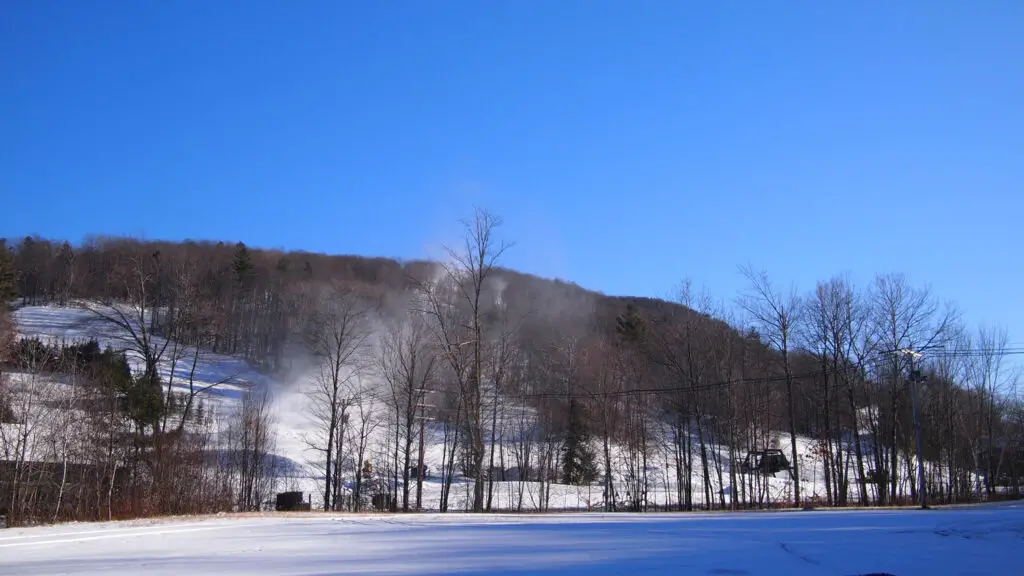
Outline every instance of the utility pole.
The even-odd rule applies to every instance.
[[[913,350],[907,349],[903,349],[898,352],[905,354],[909,357],[909,381],[911,389],[912,403],[916,442],[918,481],[918,487],[921,509],[928,509],[924,472],[922,442],[917,393],[917,383],[923,379],[915,368],[915,359],[924,355]]]
[[[429,418],[426,418],[424,412],[426,408],[432,408],[433,406],[425,404],[422,401],[415,406],[420,409],[419,424],[420,422],[419,439],[418,461],[416,479],[417,477],[416,498],[416,512],[422,511],[422,490],[424,470],[425,432],[425,421]],[[421,397],[431,390],[423,389],[416,390],[421,394]]]

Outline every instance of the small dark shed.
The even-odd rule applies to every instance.
[[[303,492],[299,491],[278,493],[276,499],[275,511],[308,511],[312,508],[309,502],[304,501]]]

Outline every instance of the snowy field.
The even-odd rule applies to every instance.
[[[286,515],[269,514],[11,529],[0,532],[0,574],[102,574],[109,575],[234,574],[267,575],[388,574],[586,574],[816,575],[843,576],[868,574],[915,575],[1007,575],[1024,573],[1024,503],[928,511],[886,510],[747,513],[737,514],[643,515],[564,514],[545,516],[473,516],[467,515],[367,516],[308,514]]]

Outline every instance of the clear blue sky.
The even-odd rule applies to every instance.
[[[1002,322],[1019,344],[1024,337],[1021,213],[1024,178],[1024,3],[1017,0],[830,2],[575,0],[503,2],[473,1],[80,1],[6,0],[0,14],[0,235],[40,234],[77,240],[90,233],[242,240],[251,245],[414,258],[453,236],[453,222],[478,202],[505,217],[505,237],[518,243],[505,264],[614,294],[665,295],[684,276],[729,299],[743,283],[735,267],[748,262],[767,269],[778,282],[806,288],[836,272],[867,280],[874,272],[902,271],[964,307],[970,321]]]

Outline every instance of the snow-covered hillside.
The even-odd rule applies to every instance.
[[[237,408],[244,390],[249,387],[264,387],[271,392],[277,424],[277,455],[292,461],[291,472],[281,482],[280,489],[302,490],[313,495],[314,505],[319,498],[320,484],[309,462],[315,457],[306,440],[315,429],[306,392],[310,383],[308,377],[301,375],[279,379],[262,374],[235,357],[205,353],[200,357],[193,384],[198,387],[212,386],[207,395],[206,404],[222,416]],[[22,337],[37,337],[53,341],[75,342],[95,338],[102,345],[123,348],[124,337],[115,326],[101,321],[90,311],[74,307],[33,306],[17,309],[15,316]],[[669,506],[677,502],[677,475],[671,464],[670,449],[660,443],[648,463],[647,500],[653,506]],[[596,484],[591,486],[551,485],[548,503],[550,509],[599,509],[603,506],[602,487]],[[824,469],[811,440],[802,438],[798,445],[801,463],[801,489],[805,498],[825,498]],[[499,482],[495,485],[494,506],[499,509],[517,509],[521,494],[523,510],[536,509],[541,501],[540,485],[535,483]],[[713,499],[731,500],[738,488],[730,485],[728,470],[734,464],[723,447],[716,450],[725,471],[721,486],[716,473],[711,473]],[[440,470],[443,454],[443,430],[435,427],[429,430],[426,441],[425,459],[431,470]],[[776,477],[767,478],[765,499],[769,501],[786,501],[792,498],[792,480],[783,472]],[[173,381],[179,388],[187,384],[191,367],[190,362],[180,362],[175,366],[165,360],[158,368],[164,380],[174,375]],[[450,500],[451,509],[467,509],[471,501],[471,481],[459,478],[453,485]],[[436,476],[424,483],[424,508],[436,509],[440,501],[441,485]],[[626,495],[624,454],[616,447],[612,455],[619,469],[615,490],[621,495]],[[691,473],[696,504],[704,500],[704,471],[695,468]],[[500,451],[509,452],[512,446],[504,446]],[[141,358],[130,358],[131,362],[140,363]],[[383,438],[374,444],[383,446]],[[513,466],[506,461],[505,468]]]

